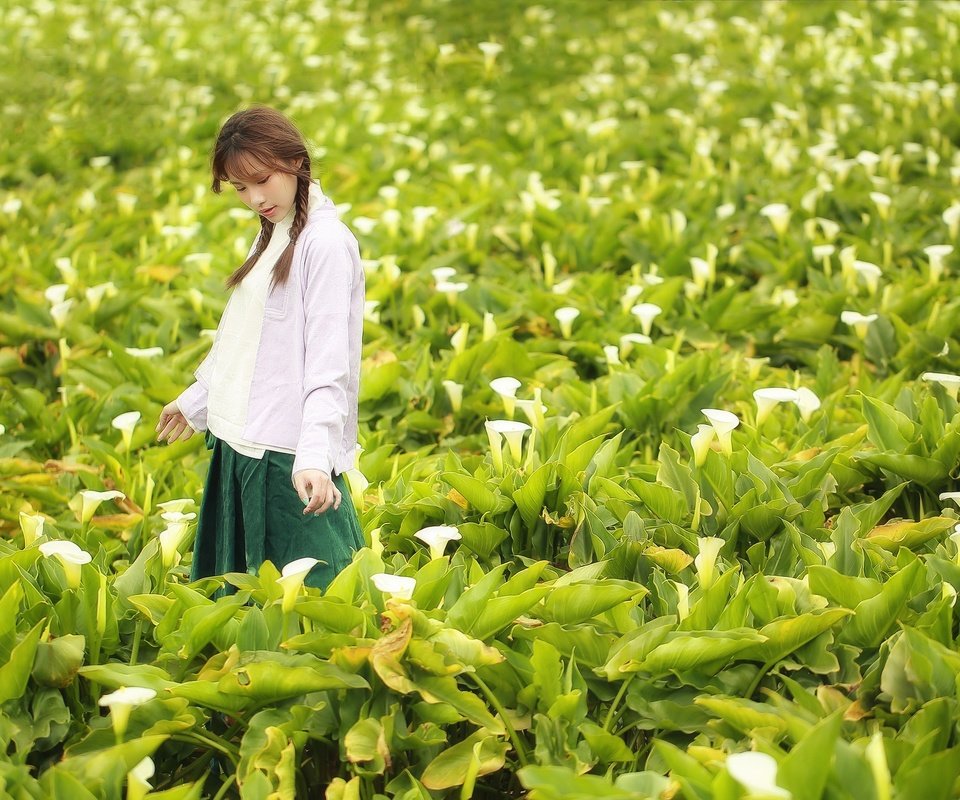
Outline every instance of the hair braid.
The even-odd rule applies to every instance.
[[[310,165],[308,156],[302,164],[297,176],[297,188],[295,198],[295,215],[289,231],[289,242],[273,268],[271,283],[271,290],[276,286],[286,282],[292,265],[294,247],[301,232],[306,225],[308,210],[310,181],[309,176]]]

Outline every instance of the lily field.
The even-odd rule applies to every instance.
[[[960,258],[959,3],[930,0],[712,2],[356,0],[190,2],[28,0],[6,8],[0,38],[4,139],[0,178],[0,798],[434,800],[442,798],[928,800],[960,796],[960,697],[957,593],[960,588]],[[259,225],[231,188],[214,195],[208,163],[216,131],[232,112],[255,102],[280,108],[305,132],[321,184],[361,243],[366,283],[358,466],[347,475],[367,544],[324,592],[302,586],[308,564],[264,564],[258,572],[188,582],[192,545],[209,455],[201,434],[169,446],[155,440],[159,410],[191,383],[226,303],[225,277],[243,261]]]

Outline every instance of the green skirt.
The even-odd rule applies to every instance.
[[[261,459],[244,456],[207,431],[205,441],[212,454],[200,509],[191,570],[191,580],[232,572],[256,574],[264,560],[270,560],[279,570],[289,563],[306,556],[321,560],[304,580],[307,585],[323,589],[352,559],[353,553],[364,545],[363,533],[343,474],[332,474],[332,481],[343,496],[338,510],[332,507],[318,516],[302,514],[304,506],[292,482],[293,455],[267,450]]]

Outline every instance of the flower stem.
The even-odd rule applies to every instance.
[[[505,709],[483,680],[476,673],[472,673],[471,677],[483,693],[490,704],[497,712],[501,718],[516,751],[518,760],[522,766],[527,766],[528,762],[528,756],[521,742],[517,733],[511,724]]]

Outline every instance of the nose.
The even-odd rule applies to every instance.
[[[265,200],[264,196],[262,192],[251,192],[250,199],[251,197],[251,205],[258,209],[262,208],[265,204]]]

